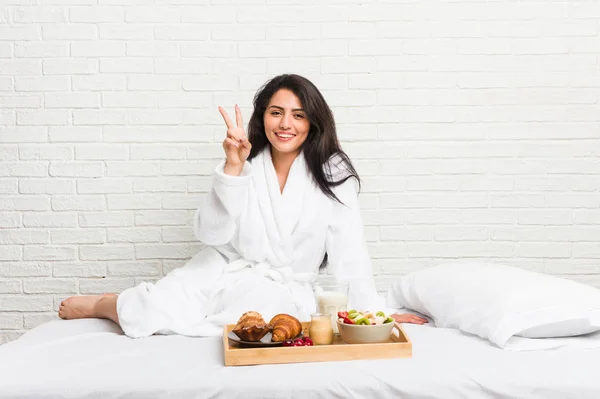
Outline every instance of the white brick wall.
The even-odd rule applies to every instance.
[[[334,110],[343,145],[355,162],[363,180],[362,203],[366,235],[382,292],[394,277],[438,262],[460,259],[489,259],[600,285],[600,1],[445,1],[298,1],[68,0],[2,1],[0,21],[0,343],[15,338],[27,330],[54,318],[60,301],[70,295],[119,291],[145,280],[153,281],[182,264],[200,248],[191,231],[190,218],[210,184],[210,172],[222,155],[223,122],[215,107],[240,104],[248,121],[254,91],[268,78],[283,72],[301,73],[317,83]]]

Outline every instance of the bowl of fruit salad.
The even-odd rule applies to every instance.
[[[349,344],[377,343],[386,342],[390,337],[394,324],[394,319],[381,311],[373,312],[360,312],[355,310],[351,310],[347,312],[338,312],[338,318],[337,323],[341,338],[345,342]]]

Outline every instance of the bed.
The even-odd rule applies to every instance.
[[[106,320],[84,319],[80,320],[55,320],[36,327],[17,340],[0,346],[0,398],[7,398],[232,398],[396,398],[419,399],[483,398],[600,399],[600,380],[598,372],[600,361],[600,348],[563,348],[533,351],[507,351],[493,345],[488,341],[455,329],[437,327],[432,323],[421,325],[403,324],[404,329],[413,342],[413,358],[398,359],[235,367],[225,367],[223,363],[222,341],[220,337],[200,338],[161,335],[138,339],[127,338],[115,324]]]

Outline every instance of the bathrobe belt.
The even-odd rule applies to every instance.
[[[267,262],[258,262],[247,260],[242,258],[231,262],[224,269],[225,273],[235,273],[249,267],[253,272],[275,281],[284,285],[290,292],[297,308],[299,317],[306,320],[310,319],[310,314],[315,312],[316,308],[316,302],[314,294],[309,284],[314,281],[316,277],[316,273],[295,273],[290,266],[280,267],[273,267]]]
[[[290,266],[282,267],[273,267],[267,262],[256,262],[241,258],[234,261],[225,266],[225,272],[230,273],[236,272],[248,267],[254,272],[271,279],[276,282],[283,283],[295,282],[300,283],[309,283],[313,281],[316,276],[314,273],[295,273]]]

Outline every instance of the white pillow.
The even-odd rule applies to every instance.
[[[540,349],[565,345],[563,340],[537,340],[524,338],[542,338],[573,337],[600,331],[600,290],[574,281],[503,265],[480,262],[457,262],[437,266],[414,272],[400,278],[392,285],[387,295],[387,305],[396,308],[403,307],[415,310],[433,318],[437,327],[455,328],[488,340],[499,347],[509,349]],[[600,334],[593,334],[594,342],[587,346],[600,346]]]

